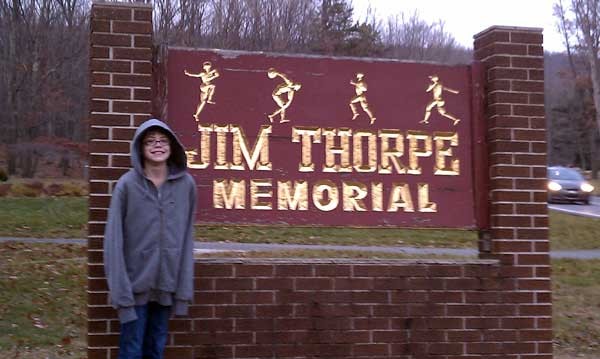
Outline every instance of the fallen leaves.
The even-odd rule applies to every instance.
[[[34,327],[41,329],[45,329],[49,326],[45,324],[44,323],[41,318],[37,316],[30,313],[29,315],[28,313],[28,317],[31,321]]]

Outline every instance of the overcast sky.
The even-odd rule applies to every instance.
[[[377,17],[384,20],[390,15],[404,13],[410,15],[417,9],[420,18],[433,22],[441,19],[445,24],[445,29],[454,36],[457,41],[464,46],[472,48],[474,35],[493,25],[530,27],[543,28],[545,50],[553,52],[563,52],[564,48],[553,17],[553,4],[556,0],[353,0],[355,14],[359,20],[364,20],[364,15],[369,4],[374,11]]]

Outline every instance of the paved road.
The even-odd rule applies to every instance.
[[[576,215],[594,218],[600,218],[600,197],[595,196],[590,198],[590,205],[576,204],[549,204],[548,208],[556,211]]]
[[[412,254],[433,255],[476,256],[478,252],[474,249],[434,248],[398,247],[368,246],[317,245],[270,244],[259,244],[223,242],[195,242],[195,251],[199,253],[204,253],[228,251],[238,251],[242,252],[251,251],[272,251],[303,249],[332,250],[347,250],[377,252]],[[596,250],[560,250],[551,252],[551,258],[592,259],[600,259],[600,249]],[[59,238],[55,239],[27,238],[5,237],[0,237],[0,242],[13,241],[17,241],[33,243],[56,243],[71,244],[75,243],[85,245],[88,241],[84,239],[63,239]]]

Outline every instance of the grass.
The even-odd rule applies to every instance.
[[[316,227],[281,227],[222,226],[198,226],[196,232],[198,239],[204,241],[225,241],[249,243],[313,244],[336,245],[390,246],[402,246],[470,248],[476,247],[477,241],[477,234],[472,231],[459,230],[421,229],[373,228],[338,228]]]
[[[61,358],[82,357],[86,334],[86,251],[85,247],[75,245],[0,243],[0,357],[23,358]]]
[[[76,245],[0,243],[0,358],[36,359],[41,358],[79,358],[85,356],[86,344],[86,278],[85,261],[80,259],[85,256],[85,247]],[[573,260],[553,260],[553,266],[555,343],[557,358],[597,358],[600,351],[597,340],[600,336],[600,313],[597,309],[600,305],[600,260],[583,261]],[[400,254],[347,251],[296,251],[243,253],[211,253],[203,257],[220,257],[232,254],[237,257],[322,258],[408,258]],[[452,259],[448,256],[427,257],[427,259]]]
[[[477,235],[475,231],[426,229],[363,228],[287,227],[216,226],[215,226],[198,226],[196,232],[198,239],[204,241],[224,241],[250,243],[275,243],[380,246],[404,246],[427,247],[463,248],[475,248],[477,244]],[[551,249],[600,249],[600,220],[549,211]]]
[[[9,197],[0,199],[0,236],[30,237],[67,238],[83,238],[87,236],[86,230],[87,222],[87,199],[82,197],[54,197],[38,198]]]
[[[453,259],[457,260],[476,259],[476,256],[468,257],[448,255],[422,255],[395,253],[358,251],[322,250],[283,250],[279,251],[262,251],[242,252],[238,251],[228,252],[213,252],[201,254],[199,258],[225,258],[229,257],[242,258],[306,258],[310,259],[319,258],[341,258],[372,259],[419,259],[448,260]]]
[[[596,249],[600,248],[600,219],[569,215],[562,213],[551,211],[549,212],[550,232],[551,246],[553,250],[566,249]]]
[[[600,335],[600,295],[600,260],[589,260],[585,261],[575,260],[554,260],[552,264],[553,278],[554,315],[553,320],[555,342],[558,349],[571,353],[575,347],[581,353],[590,352],[598,354],[600,350],[598,339]],[[571,357],[579,357],[575,355]]]

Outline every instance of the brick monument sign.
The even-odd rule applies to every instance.
[[[187,149],[190,171],[196,178],[199,190],[198,220],[204,223],[276,224],[345,226],[350,225],[379,226],[476,228],[475,211],[475,194],[483,190],[483,178],[474,178],[474,154],[485,151],[480,142],[473,141],[477,123],[481,123],[481,107],[472,90],[482,88],[482,76],[479,66],[446,66],[385,60],[365,60],[186,49],[170,49],[167,64],[167,118]]]
[[[168,49],[166,67],[159,74],[153,61],[152,10],[151,5],[96,2],[92,6],[90,62],[90,178],[88,268],[88,358],[114,359],[118,351],[119,321],[109,303],[102,262],[103,233],[111,194],[117,179],[130,168],[129,145],[137,125],[160,112],[181,139],[198,189],[198,223],[264,225],[459,228],[480,231],[478,260],[311,260],[226,258],[195,261],[195,300],[188,317],[171,319],[166,358],[457,358],[552,359],[552,311],[547,209],[545,188],[546,162],[542,29],[493,26],[475,36],[473,64],[456,66],[377,59],[342,58],[179,48]],[[166,84],[166,97],[156,101],[156,83]]]

